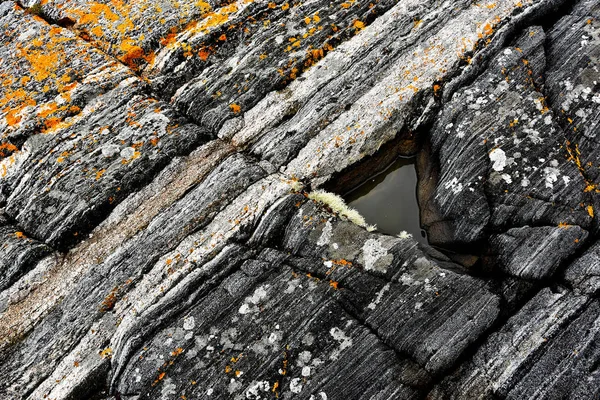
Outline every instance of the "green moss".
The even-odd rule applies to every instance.
[[[31,6],[32,7],[27,8],[26,12],[29,14],[38,16],[43,17],[43,11],[42,7],[40,3],[37,3]]]

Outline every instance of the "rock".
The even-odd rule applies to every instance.
[[[16,281],[33,267],[45,256],[51,252],[50,248],[42,243],[27,237],[23,232],[17,230],[15,226],[10,224],[4,217],[0,216],[0,235],[2,238],[2,257],[0,260],[0,291],[6,290]]]
[[[569,266],[564,273],[564,279],[576,290],[589,295],[595,295],[600,289],[600,244],[596,243],[585,252],[585,253]]]
[[[513,276],[525,279],[549,279],[561,264],[572,256],[584,243],[589,233],[576,226],[566,226],[564,227],[533,227],[513,228],[502,234],[490,236],[490,248],[498,255],[497,260],[499,267],[505,272]]]
[[[438,374],[453,365],[465,349],[479,337],[494,321],[499,312],[499,299],[487,289],[482,281],[443,268],[448,260],[439,261],[420,249],[412,238],[408,237],[403,239],[374,234],[368,234],[355,225],[333,221],[322,222],[326,216],[315,218],[308,207],[301,207],[286,232],[290,233],[285,239],[284,249],[315,260],[310,263],[298,261],[298,268],[318,277],[328,279],[331,284],[344,288],[339,294],[340,301],[399,353],[408,355],[432,374]]]
[[[596,343],[600,334],[598,328],[600,305],[597,300],[571,294],[567,291],[554,293],[546,288],[530,301],[497,332],[490,336],[472,358],[439,384],[429,395],[430,399],[477,398],[487,398],[498,397],[510,399],[533,398],[592,398],[598,395],[600,376],[595,368],[600,358]]]
[[[543,90],[542,74],[546,64],[544,53],[545,34],[540,27],[532,27],[525,30],[512,46],[503,49],[484,72],[469,86],[458,90],[443,109],[431,135],[431,151],[439,160],[440,169],[436,185],[429,197],[422,217],[425,224],[430,226],[429,240],[440,244],[476,242],[484,237],[487,231],[529,225],[568,223],[586,228],[592,221],[583,206],[585,182],[563,146],[566,140],[552,110],[547,106]]]

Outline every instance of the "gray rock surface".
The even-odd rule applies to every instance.
[[[455,1],[430,0],[305,2],[264,1],[124,2],[5,0],[0,3],[0,235],[0,399],[347,399],[598,398],[600,385],[598,343],[600,331],[598,223],[598,148],[595,137],[600,114],[597,71],[599,2],[595,0]],[[383,161],[411,153],[419,149],[419,200],[430,243],[452,250],[441,252],[402,233],[395,237],[374,232],[334,196],[318,191],[378,172]]]

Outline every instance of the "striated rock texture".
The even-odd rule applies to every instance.
[[[250,0],[226,1],[167,1],[0,0],[0,331],[0,399],[309,399],[597,399],[600,395],[600,251],[598,233],[600,147],[596,140],[600,118],[600,0],[404,0],[304,2]],[[421,220],[435,249],[401,232],[396,238],[372,231],[333,197],[315,194],[318,189],[336,187],[340,192],[386,167],[383,162],[417,151]]]

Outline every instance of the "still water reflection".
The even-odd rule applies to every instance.
[[[404,230],[412,234],[415,239],[423,243],[427,242],[424,231],[420,228],[419,209],[416,195],[417,179],[414,158],[399,158],[384,171],[361,185],[344,196],[347,203],[361,213],[369,224],[376,224],[379,232],[395,235]]]

